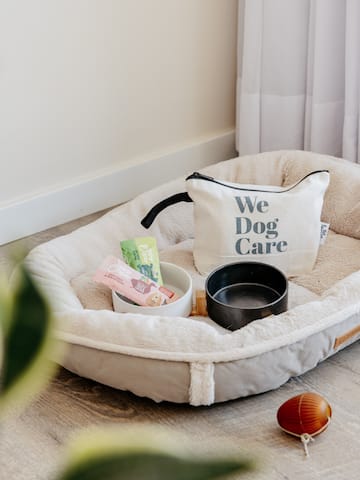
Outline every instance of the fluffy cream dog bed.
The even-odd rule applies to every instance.
[[[289,186],[313,170],[326,169],[330,170],[330,185],[326,193],[322,218],[331,228],[325,244],[321,246],[315,267],[312,273],[290,278],[289,310],[282,314],[255,321],[240,330],[229,332],[205,317],[165,317],[115,313],[112,309],[111,291],[91,281],[93,273],[106,255],[120,256],[119,240],[149,234],[139,222],[152,206],[164,198],[184,190],[184,178],[171,182],[145,193],[128,203],[113,210],[93,223],[38,247],[31,251],[26,260],[28,266],[47,293],[57,317],[57,338],[67,344],[66,356],[61,360],[63,366],[73,372],[111,386],[159,401],[187,402],[193,405],[208,405],[277,388],[291,377],[302,374],[342,348],[355,341],[360,335],[360,167],[343,160],[301,151],[280,151],[238,158],[220,163],[203,170],[206,174],[230,182]],[[150,234],[157,238],[161,260],[175,263],[187,269],[193,279],[195,289],[203,288],[205,279],[194,269],[192,249],[193,225],[193,204],[183,203],[173,206],[159,216],[150,229]]]

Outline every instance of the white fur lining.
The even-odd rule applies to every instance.
[[[131,314],[127,315],[101,311],[74,311],[58,316],[58,322],[69,325],[67,330],[57,331],[57,337],[66,342],[102,350],[146,358],[191,362],[224,362],[252,357],[304,339],[346,319],[350,316],[360,312],[360,272],[356,272],[333,287],[324,298],[297,307],[280,315],[258,320],[237,331],[221,335],[210,325],[191,319],[168,317],[151,317]],[[122,316],[112,321],[118,315]],[[100,330],[98,323],[102,324]],[[116,338],[120,341],[115,343]]]
[[[87,310],[83,308],[70,283],[71,279],[85,272],[92,272],[107,254],[119,255],[119,240],[149,234],[156,237],[160,249],[170,248],[193,236],[192,208],[190,204],[174,206],[159,216],[149,233],[141,227],[140,220],[152,205],[173,193],[184,189],[184,183],[182,179],[159,187],[114,210],[97,221],[66,236],[57,239],[34,249],[26,259],[27,264],[48,296],[56,313],[57,321],[57,337],[66,342],[102,350],[146,358],[205,363],[229,361],[252,357],[298,341],[344,320],[360,311],[360,272],[355,272],[335,284],[317,300],[297,306],[280,315],[258,320],[235,332],[227,332],[195,318],[174,318],[115,313],[109,310]],[[310,169],[333,167],[339,177],[348,169],[347,178],[353,182],[353,186],[336,181],[330,184],[324,207],[325,218],[338,233],[360,235],[359,226],[360,211],[359,190],[360,170],[325,156],[303,152],[274,152],[266,154],[223,162],[204,171],[213,175],[223,174],[223,180],[237,182],[240,178],[245,183],[265,183],[267,178],[274,184],[286,181],[293,182],[292,174],[303,175],[295,169]],[[337,208],[336,199],[341,195],[342,201]],[[352,211],[345,221],[343,216]],[[345,198],[350,191],[351,197]],[[295,159],[300,161],[291,163]]]
[[[189,400],[191,405],[195,406],[206,405],[210,405],[214,403],[215,397],[214,365],[211,363],[191,363],[190,368],[191,382],[189,392]]]

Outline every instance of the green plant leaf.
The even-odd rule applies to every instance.
[[[3,346],[3,342],[1,340],[6,333],[8,329],[10,323],[11,317],[11,313],[12,299],[10,291],[8,282],[4,274],[0,274],[0,348],[4,347]],[[0,359],[2,359],[2,355]]]
[[[52,316],[48,304],[26,269],[20,267],[15,289],[8,297],[8,304],[4,299],[0,310],[3,338],[2,346],[3,354],[0,397],[0,414],[4,413],[9,405],[23,403],[30,399],[48,380],[54,369],[54,364],[49,359],[50,352],[55,347],[51,336],[52,326]]]
[[[1,374],[3,365],[4,357],[4,337],[9,325],[11,316],[10,312],[11,310],[11,299],[9,293],[8,287],[8,283],[3,275],[0,275],[0,394],[1,392],[2,377]]]
[[[60,478],[63,480],[118,480],[122,479],[131,480],[156,480],[160,479],[183,480],[207,480],[219,478],[229,474],[241,471],[248,470],[246,462],[231,460],[191,460],[163,454],[158,454],[143,452],[138,453],[105,455],[100,458],[94,458],[85,463],[74,465]]]
[[[206,480],[222,478],[230,474],[242,472],[253,469],[253,462],[238,456],[211,458],[204,454],[195,456],[179,452],[180,448],[170,448],[175,439],[166,438],[156,430],[135,429],[129,432],[114,432],[103,430],[89,435],[83,434],[79,441],[73,444],[70,451],[70,457],[68,465],[57,480],[185,480]]]

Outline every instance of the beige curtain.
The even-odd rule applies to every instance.
[[[239,0],[239,29],[237,107],[237,146],[240,155],[280,149],[301,149],[343,157],[360,163],[359,143],[360,33],[360,0]]]

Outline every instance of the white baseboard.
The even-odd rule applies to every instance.
[[[165,182],[190,173],[206,166],[237,156],[235,149],[235,130],[226,132],[184,147],[179,150],[144,160],[140,163],[128,166],[119,166],[106,172],[96,173],[94,177],[40,194],[0,207],[0,245],[7,243],[101,210],[114,206],[129,200],[139,194]]]

